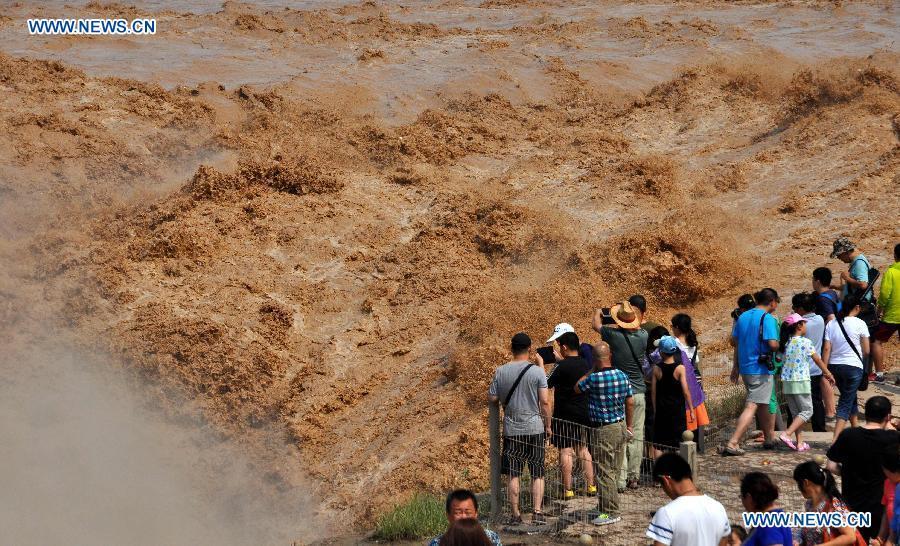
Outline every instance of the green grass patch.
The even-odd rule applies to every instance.
[[[417,494],[413,498],[380,517],[377,523],[374,538],[381,540],[410,540],[430,538],[443,533],[447,525],[444,502],[443,500],[431,495]]]

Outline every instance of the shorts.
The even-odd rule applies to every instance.
[[[545,433],[540,434],[503,437],[503,450],[501,460],[501,473],[513,477],[519,477],[527,464],[532,479],[544,477],[545,439]]]
[[[691,420],[688,410],[686,413],[686,418],[687,430],[695,431],[700,426],[706,426],[710,423],[707,411],[704,402],[695,407],[694,410],[697,420]]]
[[[900,337],[900,324],[887,323],[882,321],[874,328],[871,335],[876,340],[882,343],[888,342],[894,333],[898,333],[898,337]]]
[[[588,426],[573,422],[556,419],[553,419],[551,424],[552,430],[552,435],[550,439],[550,443],[559,449],[563,449],[572,448],[578,446],[587,446],[590,442],[590,430]]]
[[[748,403],[763,404],[769,405],[772,394],[774,382],[772,375],[754,375],[741,375],[742,379],[747,390],[747,397],[746,399]]]
[[[858,413],[857,392],[863,376],[863,369],[858,367],[847,365],[833,365],[828,368],[833,374],[837,388],[840,394],[836,407],[836,417],[845,420]]]
[[[786,401],[791,414],[795,418],[800,417],[804,422],[808,422],[811,420],[813,413],[812,394],[785,394]]]

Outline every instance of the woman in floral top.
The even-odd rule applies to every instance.
[[[805,511],[810,512],[840,512],[846,514],[849,510],[842,500],[834,479],[830,472],[812,461],[799,464],[794,470],[793,477],[804,498],[806,498]],[[807,546],[827,544],[829,546],[851,546],[857,543],[858,533],[855,527],[829,528],[802,528],[800,532],[800,546]]]
[[[781,349],[784,354],[783,364],[781,371],[782,388],[791,413],[794,417],[792,423],[780,436],[780,440],[790,448],[799,451],[806,451],[810,449],[809,445],[801,440],[801,427],[812,418],[813,411],[811,389],[810,360],[822,369],[825,379],[830,382],[835,381],[822,360],[816,352],[812,341],[805,337],[806,329],[806,320],[796,313],[792,313],[785,318],[781,331]],[[791,441],[790,434],[796,434],[796,445]]]

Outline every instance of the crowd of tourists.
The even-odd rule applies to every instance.
[[[811,461],[797,466],[793,475],[810,511],[871,511],[873,526],[859,529],[805,529],[799,534],[788,529],[732,529],[725,508],[695,487],[689,465],[676,452],[686,431],[693,431],[702,452],[708,420],[698,339],[690,316],[681,312],[671,317],[668,327],[647,321],[647,301],[641,294],[593,314],[592,325],[600,340],[586,344],[569,323],[559,323],[543,347],[535,348],[529,335],[517,332],[511,340],[512,361],[497,368],[487,395],[503,408],[502,474],[508,477],[509,524],[523,524],[519,479],[526,471],[530,474],[532,507],[529,523],[536,526],[547,522],[543,510],[546,445],[557,448],[564,501],[582,495],[597,497],[599,514],[592,522],[599,526],[621,521],[620,495],[641,487],[642,460],[653,460],[652,480],[673,500],[655,512],[646,536],[659,544],[745,544],[758,545],[895,543],[894,490],[898,481],[898,434],[891,421],[889,399],[878,395],[867,400],[864,426],[859,426],[857,391],[884,380],[885,362],[883,344],[900,331],[900,244],[894,247],[894,264],[881,276],[857,246],[843,236],[834,242],[831,256],[849,265],[835,280],[826,266],[812,271],[812,291],[793,295],[790,312],[780,321],[776,313],[782,300],[773,288],[739,298],[730,338],[734,350],[731,380],[746,387],[746,402],[730,438],[717,449],[724,456],[744,456],[743,441],[755,419],[762,449],[775,449],[779,443],[800,453],[811,449],[802,437],[805,424],[822,433],[831,421],[835,431],[825,467]],[[477,499],[456,491],[447,500],[449,531],[432,544],[455,544],[452,534],[484,536],[485,544],[499,544],[498,536],[477,527]],[[777,511],[778,487],[764,474],[752,472],[743,477],[740,497],[747,511]],[[572,474],[579,465],[584,483],[577,492]],[[783,422],[777,391],[787,404],[788,418]],[[455,517],[461,502],[471,515]],[[835,487],[834,474],[842,475],[842,491]],[[873,287],[880,276],[881,292],[876,300]]]

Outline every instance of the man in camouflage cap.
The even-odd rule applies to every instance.
[[[870,263],[867,259],[850,239],[846,237],[840,237],[833,242],[833,249],[830,256],[850,265],[847,271],[840,273],[841,283],[833,287],[842,290],[842,298],[846,297],[849,293],[860,294],[868,288]],[[868,295],[866,299],[871,299]]]
[[[840,259],[844,263],[850,264],[848,270],[841,273],[840,277],[841,283],[833,287],[841,290],[842,300],[849,295],[859,296],[868,288],[870,280],[869,273],[871,266],[869,261],[849,238],[841,236],[834,241],[831,257]],[[883,368],[869,374],[869,381],[884,382]],[[863,301],[872,301],[872,291],[869,291]]]

